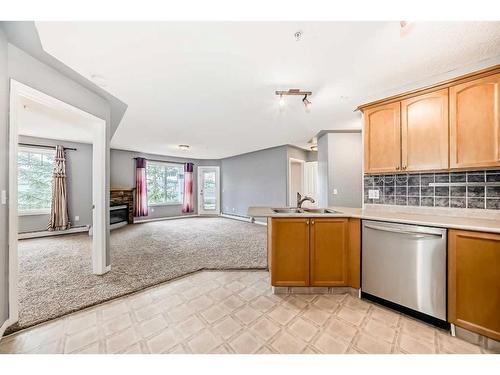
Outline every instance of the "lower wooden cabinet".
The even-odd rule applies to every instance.
[[[271,282],[273,286],[350,286],[358,289],[360,285],[360,219],[334,218],[273,218],[268,221],[268,240],[269,266],[271,273]]]
[[[449,322],[466,329],[486,336],[496,340],[500,340],[500,235],[478,232],[450,230],[448,236],[448,318]]]
[[[271,282],[273,286],[309,286],[309,228],[310,218],[273,218],[271,221],[270,234],[270,238],[268,238],[270,258],[269,260],[271,272]]]
[[[348,284],[347,275],[347,263],[348,219],[320,219],[312,218],[310,222],[310,286],[344,286]]]

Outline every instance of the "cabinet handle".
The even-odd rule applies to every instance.
[[[307,225],[309,225],[309,219],[307,219],[306,222]]]
[[[396,166],[396,170],[400,170],[400,166]]]
[[[315,224],[314,220],[312,220],[311,223],[313,226]]]
[[[407,168],[406,164],[405,167],[404,165],[402,169],[404,170],[408,169]]]

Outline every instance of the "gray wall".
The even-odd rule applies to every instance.
[[[66,151],[66,163],[67,185],[69,213],[70,220],[73,227],[88,225],[92,225],[92,144],[78,143],[48,139],[23,136],[19,136],[19,142],[24,143],[46,145],[62,145],[65,147],[76,148],[76,151],[70,150]],[[39,215],[27,215],[19,216],[19,233],[47,230],[46,229],[49,218],[49,214],[43,214]],[[75,222],[75,216],[79,216],[80,220]]]
[[[286,206],[287,202],[287,170],[288,146],[285,145],[222,159],[221,164],[222,206],[222,212],[227,214],[247,216],[247,211],[249,206]]]
[[[135,164],[134,157],[143,157],[153,159],[183,163],[190,162],[194,164],[193,180],[193,184],[195,215],[197,212],[197,166],[221,166],[220,160],[203,160],[157,155],[121,150],[111,149],[111,188],[121,187],[130,188],[135,186]],[[165,205],[163,206],[154,206],[150,207],[150,212],[148,216],[140,219],[149,219],[187,215],[182,212],[182,205]]]
[[[9,161],[8,152],[9,148],[8,133],[8,103],[9,97],[7,62],[7,41],[2,29],[0,27],[0,191],[4,190],[8,192],[8,165]],[[8,316],[8,206],[0,203],[0,327],[7,320]]]
[[[320,206],[334,206],[361,207],[362,203],[362,136],[360,131],[341,131],[337,132],[330,132],[321,136],[318,141],[318,160],[320,195]],[[334,196],[334,189],[337,189],[337,194]]]

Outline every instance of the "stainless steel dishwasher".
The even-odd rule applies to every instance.
[[[368,221],[364,220],[362,228],[362,296],[376,301],[380,300],[389,302],[408,309],[419,317],[424,319],[446,321],[446,277],[447,272],[446,229],[375,221]]]

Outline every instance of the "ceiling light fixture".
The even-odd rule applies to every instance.
[[[286,91],[284,91],[278,90],[274,93],[280,97],[279,105],[280,103],[280,108],[283,108],[285,104],[284,96],[304,96],[302,100],[305,106],[306,112],[309,112],[312,104],[310,100],[308,100],[308,96],[309,96],[313,95],[311,91],[305,91],[298,89],[290,89]]]
[[[313,151],[317,151],[318,149],[317,145],[312,145],[311,147],[310,145],[310,150]]]
[[[184,144],[180,144],[179,146],[178,144],[178,148],[182,150],[187,150],[191,147],[188,145]]]

